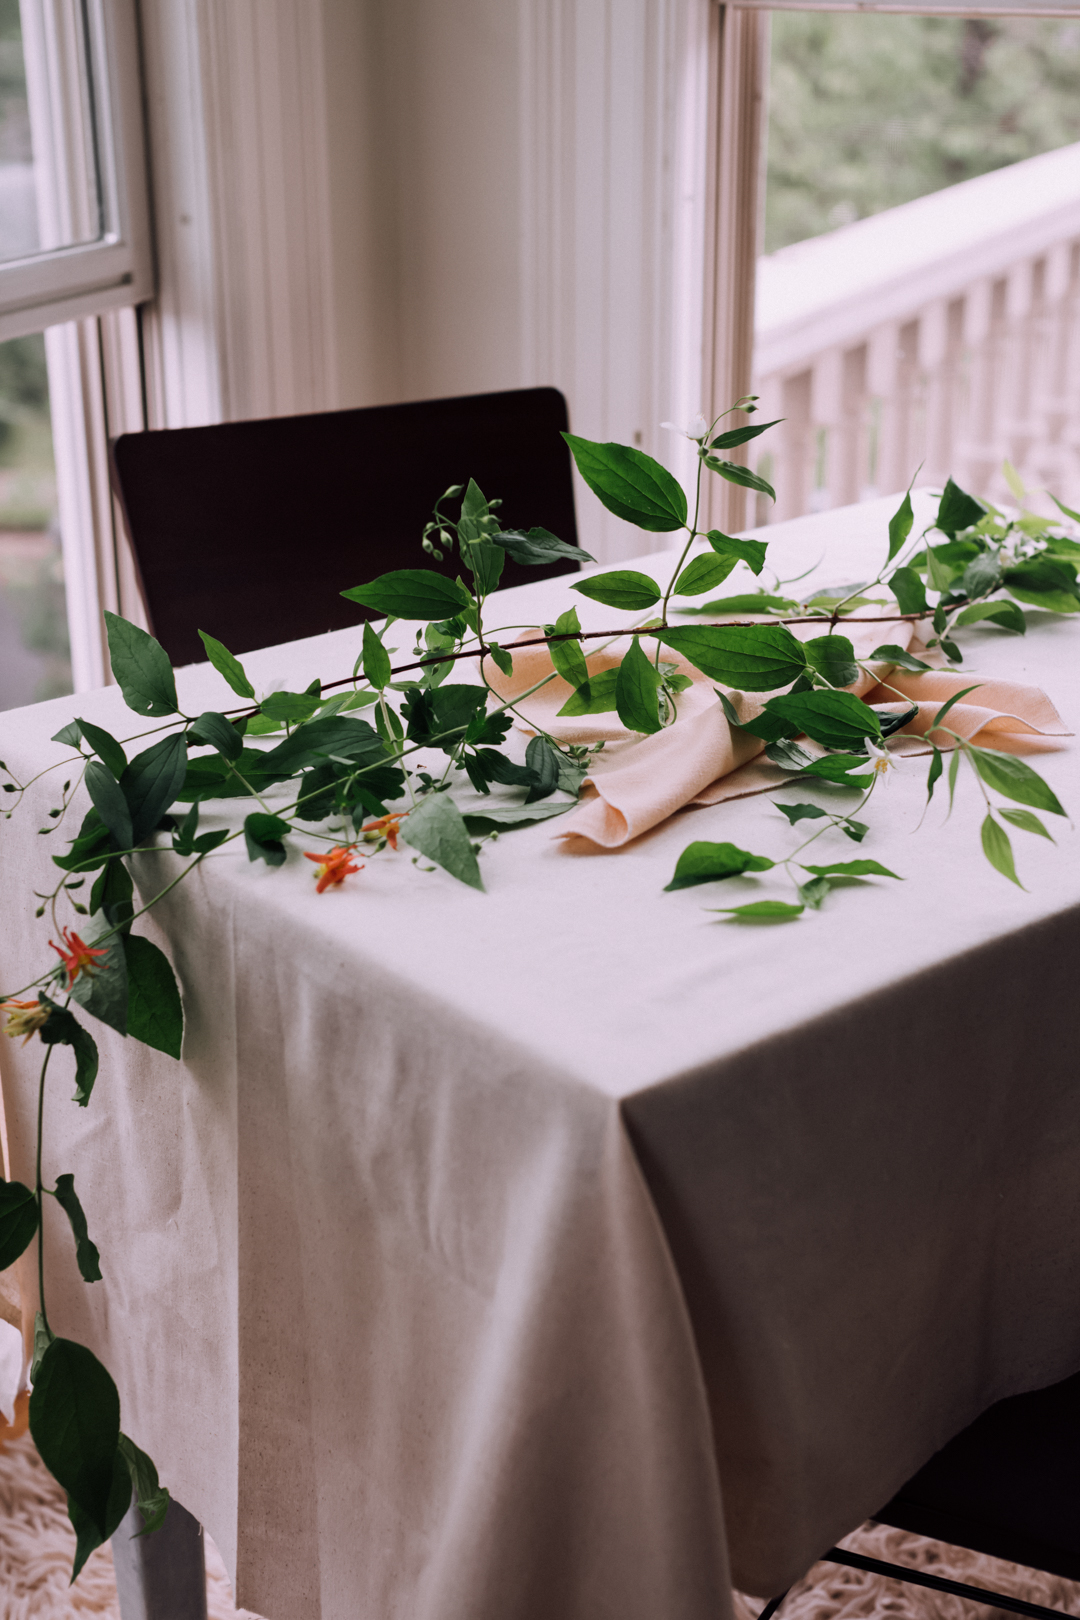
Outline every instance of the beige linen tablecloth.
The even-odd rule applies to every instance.
[[[275,1620],[707,1620],[729,1613],[729,1582],[769,1595],[883,1501],[935,1448],[996,1398],[1058,1379],[1080,1366],[1080,1102],[1071,1011],[1080,944],[1080,877],[1073,826],[1055,822],[1056,845],[1016,834],[1023,893],[989,870],[977,846],[982,798],[962,777],[951,822],[936,803],[920,833],[926,763],[910,762],[884,788],[863,853],[906,876],[833,894],[821,911],[785,928],[739,929],[704,909],[778,891],[769,877],[665,895],[677,855],[692,838],[724,839],[775,856],[797,840],[768,798],[748,798],[684,812],[615,853],[570,853],[550,825],[505,836],[482,855],[486,895],[388,853],[321,898],[299,853],[279,873],[221,853],[162,905],[159,935],[179,966],[189,1024],[182,1066],[97,1028],[103,1068],[90,1108],[73,1107],[63,1052],[50,1070],[46,1174],[74,1171],[106,1280],[82,1286],[58,1219],[49,1219],[50,1312],[58,1329],[97,1346],[120,1382],[125,1424],[236,1568],[238,1600]],[[1027,640],[976,629],[965,641],[974,673],[1043,687],[1075,730],[1080,626],[1035,614]],[[32,811],[0,827],[0,981],[22,983],[48,846]],[[829,549],[819,580],[863,578],[884,513],[868,507],[780,526],[769,535],[791,575]],[[0,757],[21,772],[52,757],[44,738],[75,712],[127,735],[139,727],[112,691],[0,716]],[[329,679],[352,666],[358,637],[341,633],[246,658],[256,682]],[[2,1067],[13,1173],[29,1174],[35,1051],[5,1042]],[[560,581],[505,594],[504,621],[551,618],[573,599]],[[1037,762],[1069,809],[1080,808],[1080,769],[1070,747]],[[204,667],[181,677],[189,712],[227,700],[219,678]],[[147,890],[175,870],[164,852],[141,864]],[[854,845],[822,838],[822,857],[852,859]],[[604,626],[612,613],[585,603],[582,622]]]

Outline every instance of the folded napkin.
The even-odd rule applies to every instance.
[[[627,731],[614,712],[573,718],[558,716],[573,689],[558,675],[517,705],[522,731],[543,731],[562,743],[606,744],[592,762],[580,806],[556,823],[555,836],[609,849],[621,846],[684,808],[762,792],[780,785],[785,774],[762,757],[765,743],[730,726],[716,695],[715,684],[667,647],[661,655],[694,683],[677,698],[678,719],[669,727],[645,738]],[[1001,681],[987,681],[949,711],[948,727],[967,740],[984,733],[1024,733],[1048,738],[1070,735],[1048,697],[1037,688]],[[931,741],[946,749],[955,745],[949,736],[928,737],[934,715],[946,699],[979,681],[977,675],[938,670],[916,675],[879,661],[848,690],[870,703],[919,704],[919,712],[899,735],[912,738],[904,751],[928,752]],[[546,645],[513,649],[513,675],[506,677],[486,659],[483,673],[500,698],[512,701],[554,672]],[[917,656],[926,656],[911,623],[891,625],[846,623],[839,627],[852,642],[857,657],[865,660],[884,638]],[[746,694],[733,690],[726,692],[740,717],[748,720],[760,713],[769,694]],[[586,658],[590,676],[619,664],[626,643]],[[792,626],[793,633],[805,641],[823,633],[824,625]]]

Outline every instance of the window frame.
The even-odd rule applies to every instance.
[[[137,0],[81,0],[89,51],[89,68],[95,112],[96,151],[103,230],[95,241],[45,250],[0,264],[0,342],[39,331],[48,327],[146,301],[154,296],[155,286],[142,102]],[[51,62],[46,59],[47,10],[54,0],[21,0],[32,130],[36,151],[45,153],[45,184],[62,185],[61,169],[75,160],[69,127],[50,77]]]

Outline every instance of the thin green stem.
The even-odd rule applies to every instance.
[[[50,1044],[46,1050],[40,1073],[38,1088],[35,1193],[38,1212],[38,1271],[39,1307],[46,1330],[51,1334],[46,1307],[44,1277],[43,1181],[42,1176],[43,1123],[46,1074],[54,1047]]]

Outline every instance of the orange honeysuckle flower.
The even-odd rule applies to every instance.
[[[69,990],[81,973],[91,978],[97,968],[96,958],[107,955],[106,948],[94,948],[85,944],[77,934],[65,927],[61,931],[64,947],[59,946],[50,940],[49,944],[60,956],[67,974]]]
[[[36,1000],[28,1001],[11,998],[0,1003],[0,1012],[7,1013],[7,1023],[4,1032],[10,1037],[24,1036],[24,1045],[35,1031],[39,1030],[49,1018],[51,1009]]]
[[[305,857],[317,864],[318,872],[317,893],[322,894],[327,888],[340,886],[347,876],[362,869],[362,864],[357,864],[351,860],[357,846],[353,845],[337,846],[326,852],[315,853],[305,852]]]
[[[408,812],[388,814],[365,824],[362,829],[365,842],[372,843],[385,839],[392,849],[396,851],[400,823]]]

